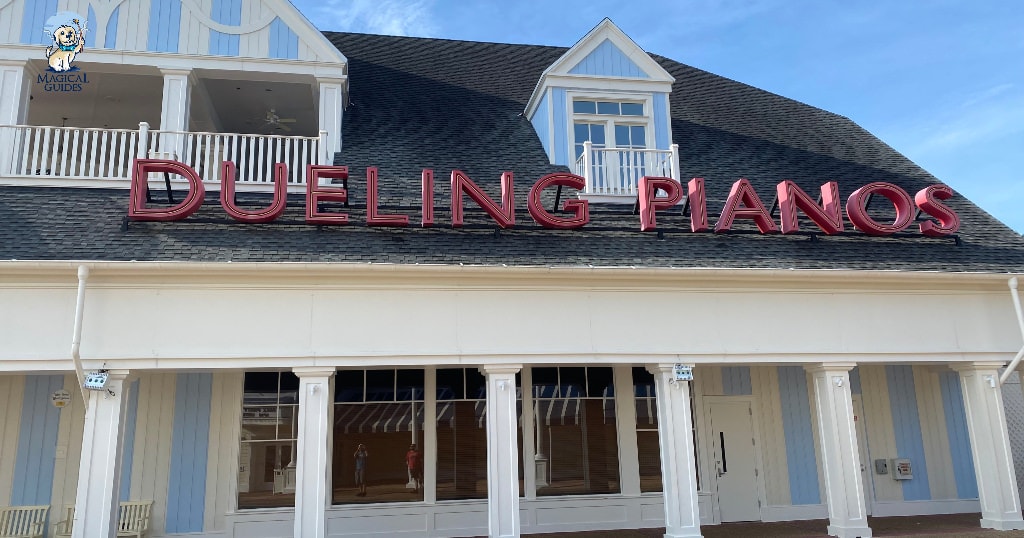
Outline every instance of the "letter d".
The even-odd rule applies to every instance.
[[[128,216],[131,220],[142,221],[172,221],[184,219],[199,209],[205,199],[205,189],[197,173],[189,165],[173,160],[145,159],[133,159],[132,178],[130,189],[130,203]],[[145,208],[148,185],[148,174],[152,172],[182,175],[188,182],[189,186],[188,193],[184,201],[172,207],[166,208]]]

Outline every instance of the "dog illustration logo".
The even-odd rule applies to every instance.
[[[50,71],[58,72],[65,72],[78,69],[72,65],[77,55],[82,52],[84,48],[87,25],[81,23],[82,18],[74,12],[64,11],[56,14],[48,19],[44,28],[44,32],[52,37],[53,43],[45,49]]]

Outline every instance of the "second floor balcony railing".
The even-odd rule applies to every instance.
[[[26,185],[37,184],[87,186],[111,186],[130,180],[132,159],[140,158],[177,160],[191,166],[206,183],[220,183],[221,162],[230,160],[237,165],[237,184],[256,186],[273,184],[274,163],[287,163],[289,172],[288,185],[303,186],[306,181],[306,164],[331,164],[323,140],[325,133],[317,137],[150,130],[144,121],[137,130],[40,126],[0,126],[0,178],[20,178]]]
[[[680,182],[678,147],[675,143],[668,150],[594,147],[591,142],[585,142],[583,151],[575,163],[574,173],[583,177],[586,181],[585,195],[597,195],[635,199],[640,178],[644,176],[668,177]]]

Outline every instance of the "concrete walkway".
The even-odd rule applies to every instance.
[[[869,518],[874,537],[954,538],[1024,538],[1024,531],[1008,531],[1004,532],[979,529],[980,514],[955,514],[951,515]],[[704,538],[827,538],[825,531],[827,520],[808,520],[802,521],[767,523],[734,523],[701,527]],[[663,536],[664,528],[602,531],[524,535],[529,538],[658,538]]]

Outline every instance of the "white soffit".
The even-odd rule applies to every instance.
[[[535,107],[548,88],[554,86],[567,88],[636,91],[641,88],[646,91],[670,93],[675,79],[609,19],[605,18],[543,72],[526,107],[527,117],[532,117]],[[613,46],[646,77],[582,74],[573,72],[587,57],[603,46],[607,47],[606,42]]]

